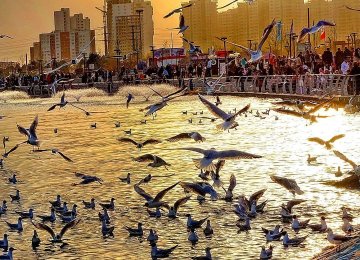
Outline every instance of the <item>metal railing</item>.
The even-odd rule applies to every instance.
[[[326,94],[346,96],[354,94],[356,88],[356,84],[360,85],[360,75],[353,76],[351,75],[325,74],[309,74],[305,75],[282,75],[260,76],[252,76],[230,77],[230,82],[225,82],[225,79],[213,86],[211,82],[204,85],[203,91],[208,94],[225,93],[253,93],[286,94],[316,96],[321,96]]]

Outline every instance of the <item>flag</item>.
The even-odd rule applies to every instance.
[[[327,39],[326,38],[326,33],[324,29],[322,29],[322,31],[320,35],[320,39],[323,40]]]
[[[278,21],[276,25],[277,27],[277,35],[276,39],[277,41],[281,41],[282,39],[282,25],[283,25],[281,21],[279,21],[279,23]]]

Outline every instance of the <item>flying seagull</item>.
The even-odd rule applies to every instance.
[[[169,208],[169,206],[166,202],[162,201],[163,198],[166,194],[168,192],[180,183],[181,182],[178,182],[161,191],[154,197],[149,194],[143,190],[140,186],[140,183],[134,185],[134,190],[147,201],[145,204],[145,206],[149,208],[153,208],[164,207]]]
[[[53,154],[57,154],[59,155],[68,162],[73,162],[72,159],[71,159],[65,155],[60,151],[57,149],[36,149],[38,150],[34,150],[34,152],[51,152]]]
[[[297,182],[293,179],[272,175],[270,176],[271,180],[287,189],[288,190],[295,195],[296,194],[300,195],[304,194],[304,193],[298,185]]]
[[[200,100],[208,109],[213,115],[225,121],[217,126],[218,129],[225,130],[229,130],[238,126],[238,124],[235,120],[237,116],[249,110],[250,106],[250,104],[239,110],[237,113],[233,114],[229,114],[225,112],[218,107],[216,105],[209,101],[199,94],[199,98]]]
[[[26,136],[27,136],[27,141],[26,141],[20,144],[22,144],[27,143],[33,146],[35,146],[39,147],[40,143],[36,134],[36,129],[38,125],[38,116],[36,116],[34,120],[29,129],[25,129],[25,128],[19,125],[17,125],[18,131],[22,134]]]
[[[62,238],[66,232],[70,229],[74,227],[79,223],[81,219],[75,219],[65,225],[61,230],[60,233],[56,234],[51,227],[47,226],[46,224],[40,223],[36,223],[32,222],[32,223],[36,228],[41,229],[46,231],[50,234],[52,238],[52,242],[59,243],[57,242],[62,242]]]
[[[167,169],[167,166],[171,166],[171,164],[168,164],[166,161],[159,157],[155,155],[150,154],[147,154],[140,156],[136,158],[133,158],[134,161],[139,162],[151,162],[147,165],[154,168],[157,168],[163,166]]]
[[[356,175],[360,175],[360,165],[357,164],[353,161],[349,159],[342,153],[336,150],[333,151],[336,156],[342,160],[348,163],[353,167],[353,171]]]
[[[149,139],[141,143],[142,142],[137,142],[133,140],[130,138],[119,138],[118,141],[121,142],[126,143],[130,143],[134,144],[140,151],[145,145],[152,144],[156,144],[161,143],[161,141],[153,139]]]
[[[327,140],[327,141],[317,137],[308,138],[308,141],[313,142],[315,142],[323,146],[328,150],[332,149],[333,147],[332,143],[333,143],[338,140],[346,136],[344,134],[340,134],[332,137],[331,139]],[[339,158],[338,154],[335,153],[335,156],[336,154]]]
[[[181,37],[185,42],[189,44],[189,52],[191,55],[195,55],[202,54],[202,51],[199,46],[194,45],[194,42],[192,42],[183,37]]]
[[[249,61],[250,62],[255,62],[261,59],[262,57],[262,52],[261,50],[263,45],[269,36],[273,29],[276,23],[274,18],[272,22],[272,23],[266,27],[264,31],[260,42],[256,50],[253,50],[251,49],[235,43],[225,40],[221,38],[217,37],[216,38],[222,41],[230,44],[240,48],[249,53],[251,57]]]
[[[185,150],[200,153],[204,155],[204,157],[200,159],[193,159],[197,168],[212,171],[210,170],[215,171],[216,170],[216,166],[214,165],[213,160],[220,159],[226,160],[247,159],[262,158],[262,156],[257,155],[244,152],[236,150],[232,150],[218,151],[214,149],[206,150],[198,148],[179,148],[179,150]]]
[[[179,30],[178,34],[183,33],[190,27],[187,25],[185,25],[185,19],[183,15],[184,14],[181,14],[179,20],[179,27],[173,29],[179,29]]]
[[[322,20],[320,20],[317,24],[309,28],[303,28],[301,32],[300,32],[298,37],[297,42],[301,42],[308,34],[313,34],[317,32],[323,28],[328,26],[333,27],[335,26],[335,23],[330,22]]]
[[[239,1],[240,0],[235,0],[221,7],[217,8],[217,10],[223,9]]]
[[[192,139],[196,142],[202,142],[206,141],[206,137],[205,139],[200,133],[196,132],[191,132],[187,133],[181,133],[170,138],[166,139],[166,141],[171,142],[175,142],[188,139]]]
[[[13,39],[14,39],[14,38],[10,36],[5,34],[1,34],[0,37],[0,39],[6,38]]]
[[[90,113],[83,109],[79,107],[74,105],[66,100],[65,98],[65,94],[64,92],[61,98],[60,103],[55,104],[48,109],[47,111],[51,111],[55,109],[56,107],[63,108],[67,105],[69,104],[70,105],[77,109],[81,110],[81,111],[85,112],[86,115],[90,115]]]
[[[190,7],[194,4],[190,4],[183,6],[179,8],[172,10],[171,12],[164,16],[164,18],[167,18],[171,16],[176,13],[180,13],[185,9]]]

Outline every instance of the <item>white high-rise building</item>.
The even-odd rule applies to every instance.
[[[74,15],[70,17],[70,27],[71,31],[77,30],[79,31],[86,30],[90,30],[90,19],[87,17],[84,18],[83,14],[81,13],[79,14],[74,14]]]
[[[55,10],[54,15],[55,31],[67,32],[70,31],[70,9],[68,8],[61,8],[61,10],[60,11],[56,11]]]

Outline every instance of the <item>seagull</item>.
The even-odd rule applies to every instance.
[[[293,216],[292,213],[292,209],[293,207],[302,203],[306,201],[305,200],[297,199],[293,199],[295,200],[288,201],[286,205],[284,204],[282,204],[281,208],[281,212],[280,212],[283,222],[287,222],[291,221]]]
[[[159,96],[161,97],[161,101],[160,101],[145,108],[140,110],[141,112],[147,110],[145,117],[151,115],[153,115],[153,119],[157,111],[159,111],[169,104],[167,102],[174,99],[185,95],[185,93],[180,94],[180,93],[185,91],[188,88],[186,87],[185,87],[170,94],[166,96],[161,95],[160,93],[150,87],[149,87],[151,90]],[[179,94],[181,95],[177,95],[177,94]]]
[[[183,10],[192,6],[194,4],[188,4],[186,5],[185,5],[179,8],[177,8],[171,11],[171,12],[164,16],[164,19],[169,17],[176,13],[180,13],[184,11]]]
[[[115,122],[115,126],[116,128],[120,128],[121,126],[120,122],[116,121],[118,122]]]
[[[148,209],[147,210],[147,211],[149,215],[149,217],[159,218],[161,217],[161,213],[160,208],[156,208],[156,211],[152,211]]]
[[[100,206],[105,210],[105,209],[108,210],[114,210],[115,206],[114,201],[116,200],[113,198],[112,197],[109,203],[99,203]]]
[[[147,242],[148,241],[151,243],[155,243],[158,239],[158,235],[155,233],[157,232],[152,229],[150,229],[149,234],[147,238]]]
[[[339,134],[341,135],[336,135],[334,136],[330,139],[326,141],[320,138],[316,137],[308,138],[308,141],[313,142],[315,142],[323,146],[328,150],[332,149],[333,147],[332,143],[333,143],[338,140],[346,136],[343,134]],[[338,156],[336,153],[334,154]]]
[[[346,5],[344,5],[346,9],[347,8],[349,10],[356,11],[360,12],[360,9],[356,9],[348,6]]]
[[[13,39],[14,39],[14,38],[8,35],[4,34],[0,34],[0,39],[6,38]]]
[[[297,231],[301,229],[305,229],[308,225],[308,224],[310,221],[310,219],[308,219],[304,221],[299,221],[296,215],[295,216],[294,214],[293,219],[291,226],[293,230],[297,232]]]
[[[227,190],[223,187],[224,190],[226,194],[224,199],[226,200],[224,201],[231,202],[233,199],[233,191],[236,186],[236,178],[234,174],[231,174],[230,179],[230,181],[229,186]]]
[[[343,223],[342,227],[341,227],[343,231],[347,234],[352,234],[350,233],[354,231],[354,230],[353,226],[352,226],[347,218],[343,218]]]
[[[130,92],[127,97],[126,106],[126,108],[128,108],[131,101],[132,99],[133,101],[134,97]]]
[[[327,233],[327,239],[331,244],[335,244],[338,245],[342,243],[350,240],[354,238],[353,237],[347,236],[345,236],[334,234],[331,228],[328,228]]]
[[[56,212],[62,214],[60,213],[68,212],[67,203],[68,202],[63,202],[63,206],[56,207],[55,210]]]
[[[176,201],[173,206],[170,206],[169,211],[167,216],[170,218],[175,218],[177,217],[177,213],[180,206],[185,204],[190,198],[192,196],[188,196],[183,198],[182,198]]]
[[[33,213],[34,211],[31,207],[28,212],[25,212],[15,211],[16,215],[17,214],[23,219],[28,218],[33,219]]]
[[[221,7],[217,8],[217,10],[223,9],[239,1],[240,0],[233,0],[233,1]]]
[[[61,206],[61,196],[59,195],[58,194],[55,201],[49,201],[49,202],[53,207],[57,207]]]
[[[105,221],[107,222],[105,223],[110,223],[110,218],[108,214],[108,212],[106,208],[103,208],[103,213],[99,212],[98,215],[100,221],[106,220]]]
[[[349,213],[347,208],[345,207],[340,208],[342,209],[342,216],[343,220],[345,218],[349,220],[350,221],[352,221],[354,217]]]
[[[141,224],[139,221],[138,226],[137,228],[131,228],[126,226],[125,228],[129,233],[130,236],[143,236],[142,222]]]
[[[53,154],[57,154],[61,156],[62,158],[68,162],[73,162],[73,160],[68,157],[62,153],[62,152],[55,148],[51,149],[37,149],[32,152],[34,152],[38,153],[43,152],[51,152]]]
[[[130,175],[131,175],[129,172],[125,178],[119,177],[119,179],[123,182],[128,183],[126,184],[130,184],[131,178],[130,180]]]
[[[316,162],[317,158],[318,157],[311,157],[311,156],[309,153],[308,155],[307,161],[310,165],[312,162]]]
[[[75,176],[82,179],[82,181],[78,184],[74,184],[77,185],[88,184],[94,182],[99,182],[97,183],[102,184],[103,180],[100,178],[96,176],[93,176],[80,173],[76,172],[75,171]]]
[[[179,21],[179,27],[173,29],[179,29],[179,30],[178,34],[182,33],[182,34],[190,27],[187,25],[185,25],[185,18],[183,14],[180,14]]]
[[[8,252],[6,254],[2,255],[0,255],[0,259],[5,260],[13,260],[13,251],[17,249],[14,249],[16,248],[10,247]]]
[[[192,139],[196,142],[202,142],[206,141],[206,137],[205,139],[200,133],[196,132],[188,132],[186,133],[181,133],[172,137],[171,137],[165,140],[169,142],[175,142],[183,140]]]
[[[4,250],[5,251],[9,250],[8,249],[8,243],[9,245],[8,240],[8,235],[6,234],[3,235],[3,240],[0,240],[0,248]]]
[[[255,62],[261,59],[263,55],[261,50],[263,45],[271,33],[273,29],[276,24],[275,19],[273,19],[272,23],[266,27],[264,31],[260,42],[256,50],[253,50],[251,49],[235,43],[225,40],[221,38],[217,37],[216,38],[222,41],[230,44],[240,48],[249,53],[251,57],[248,62]]]
[[[43,222],[46,221],[55,222],[56,220],[55,209],[53,208],[51,208],[51,214],[49,215],[42,215],[38,216]]]
[[[298,43],[302,41],[307,35],[316,33],[317,32],[323,28],[326,27],[334,27],[335,25],[336,24],[328,21],[320,20],[317,24],[309,28],[303,28],[299,34],[297,41]]]
[[[36,228],[47,231],[51,236],[52,239],[51,242],[56,243],[61,243],[63,237],[68,230],[76,226],[81,220],[82,219],[75,219],[65,225],[61,230],[60,233],[56,234],[52,228],[42,223],[36,223],[32,222],[32,223]]]
[[[197,243],[199,239],[197,234],[194,228],[191,228],[188,236],[188,241],[190,241],[193,245]]]
[[[262,246],[262,249],[260,255],[260,259],[263,260],[267,260],[272,258],[272,256],[273,246],[271,245],[270,244],[269,249],[266,249],[265,246]]]
[[[40,246],[41,241],[38,235],[36,230],[35,229],[33,234],[32,241],[32,247],[34,250],[38,247]]]
[[[191,214],[187,214],[186,217],[187,215],[187,226],[190,230],[191,229],[201,228],[202,224],[206,222],[205,221],[209,218],[207,217],[200,220],[196,220],[192,219]]]
[[[210,247],[206,247],[205,250],[205,256],[193,257],[191,258],[194,260],[212,260],[211,249]]]
[[[261,230],[265,233],[267,242],[276,241],[280,240],[284,233],[284,230],[282,229],[280,229],[280,225],[276,225],[274,229],[275,230],[269,230],[262,227]]]
[[[223,130],[229,130],[239,125],[235,122],[236,117],[244,113],[250,109],[250,104],[239,110],[237,113],[233,114],[229,114],[225,112],[199,94],[198,96],[200,100],[208,109],[213,115],[225,121],[221,124],[217,125],[217,128]]]
[[[215,171],[211,171],[210,174],[211,178],[213,181],[213,186],[219,188],[219,187],[223,187],[223,184],[221,180],[220,179],[220,171],[223,167],[225,164],[225,160],[218,160],[218,161],[215,165]]]
[[[29,129],[25,129],[25,128],[19,125],[17,125],[18,131],[22,134],[28,137],[27,141],[24,142],[19,145],[26,143],[29,144],[33,146],[39,147],[40,143],[36,134],[36,129],[38,125],[38,116],[36,116]]]
[[[251,230],[250,222],[250,218],[248,217],[246,217],[245,220],[245,224],[242,224],[238,222],[236,225],[239,229],[239,231],[246,231]]]
[[[82,202],[84,206],[84,208],[89,209],[95,209],[95,199],[93,198],[92,197],[90,202],[87,202],[83,200]]]
[[[132,129],[128,129],[130,130],[125,130],[124,133],[128,135],[131,135],[132,133]]]
[[[180,184],[184,189],[184,190],[193,192],[203,198],[205,198],[206,194],[208,194],[211,196],[211,200],[216,200],[218,199],[218,195],[217,193],[211,185],[207,183],[197,183],[181,182]]]
[[[208,218],[206,226],[204,230],[205,237],[206,236],[211,236],[213,234],[213,230],[211,226],[210,220]]]
[[[17,183],[16,174],[13,174],[11,178],[8,179],[10,183],[15,184]]]
[[[353,171],[356,175],[360,175],[360,165],[358,165],[354,162],[346,157],[345,155],[340,152],[336,150],[333,151],[336,156],[344,161],[348,163],[353,167]]]
[[[161,143],[161,141],[154,139],[149,139],[141,143],[139,142],[137,142],[130,138],[119,138],[118,141],[120,142],[127,143],[131,143],[135,145],[139,150],[140,152],[141,150],[145,145],[152,144],[157,144]]]
[[[55,109],[57,107],[61,108],[65,107],[68,103],[67,99],[66,101],[65,98],[65,91],[61,97],[60,103],[54,105],[50,107],[47,111],[51,111]]]
[[[192,42],[183,37],[181,37],[185,42],[189,44],[189,54],[191,55],[195,55],[199,56],[197,55],[202,54],[202,51],[199,46],[195,46],[194,43],[195,42]]]
[[[169,257],[170,254],[176,249],[178,245],[176,245],[168,249],[158,249],[156,243],[152,243],[151,246],[151,255],[152,259],[164,258]]]
[[[114,226],[107,226],[106,219],[103,219],[102,222],[102,233],[103,237],[110,236],[114,236],[113,232],[115,228]]]
[[[236,150],[230,150],[218,151],[214,149],[206,150],[199,148],[180,148],[177,150],[183,150],[195,152],[205,155],[202,159],[193,159],[194,163],[195,161],[195,166],[200,169],[210,170],[216,170],[216,166],[214,165],[213,160],[219,159],[228,160],[247,159],[262,158],[262,156],[257,155],[244,152]]]
[[[140,156],[136,158],[133,158],[134,161],[139,162],[151,162],[147,165],[150,167],[156,168],[164,166],[166,170],[167,168],[168,170],[167,166],[171,166],[171,164],[169,164],[161,158],[157,156],[150,154],[146,154],[141,156]]]
[[[169,208],[168,204],[165,202],[161,201],[166,194],[168,192],[180,183],[181,182],[178,182],[161,191],[154,197],[153,197],[147,193],[141,188],[139,184],[135,184],[134,186],[134,190],[147,201],[145,204],[146,207],[151,208],[155,208],[164,207]]]
[[[300,188],[295,180],[283,177],[272,175],[270,175],[271,180],[285,188],[289,191],[294,195],[296,194],[299,195],[305,194],[304,193]]]
[[[308,236],[296,238],[290,239],[287,232],[285,230],[283,240],[283,245],[287,247],[288,246],[297,246],[303,243],[307,237]]]
[[[327,225],[326,220],[324,216],[322,216],[320,220],[322,222],[319,224],[309,224],[308,227],[309,227],[313,230],[311,231],[324,232],[327,230]]]
[[[20,191],[18,190],[16,190],[16,194],[14,195],[10,195],[10,196],[13,202],[14,201],[19,201],[20,199]]]
[[[18,219],[18,222],[15,224],[10,223],[6,221],[5,222],[11,230],[17,230],[19,232],[23,231],[22,220],[22,219],[20,216]]]

